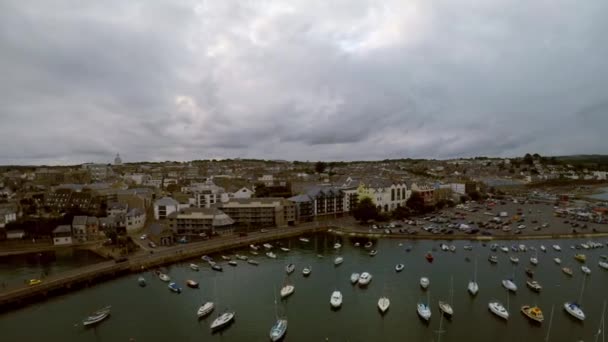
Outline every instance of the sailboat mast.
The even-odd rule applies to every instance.
[[[450,297],[449,301],[450,305],[453,305],[453,276],[451,276],[450,291]]]
[[[545,342],[548,342],[549,340],[550,333],[551,329],[553,316],[554,310],[554,305],[552,305],[551,313],[550,318],[549,325],[546,337],[545,338]]]
[[[602,342],[604,342],[604,318],[606,305],[606,301],[604,301],[603,306],[600,324],[596,335],[595,338],[595,342],[597,342],[599,339],[600,333],[602,336]]]
[[[584,274],[583,281],[581,288],[581,291],[578,300],[578,304],[581,305],[582,305],[582,301],[585,285],[585,283],[587,276],[588,275]]]

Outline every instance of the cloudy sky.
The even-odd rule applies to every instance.
[[[0,164],[109,162],[118,151],[126,161],[249,157],[296,160],[338,160],[422,157],[443,158],[480,155],[511,156],[532,152],[549,155],[608,152],[606,133],[608,126],[608,0],[394,0],[296,0],[264,1],[116,0],[90,1],[44,0],[7,0],[0,2]]]

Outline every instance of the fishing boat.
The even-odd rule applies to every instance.
[[[249,247],[253,250],[257,250],[260,248],[254,244],[250,244]]]
[[[212,302],[207,302],[201,306],[197,311],[197,316],[198,318],[202,318],[210,314],[214,309],[214,303]]]
[[[552,246],[555,251],[561,251],[561,247],[558,245],[556,244]]]
[[[526,285],[532,290],[535,292],[540,292],[542,289],[542,287],[539,282],[532,280],[528,280],[527,282],[526,280]]]
[[[338,242],[336,242],[333,247],[335,249],[339,249],[343,246]]]
[[[244,261],[248,260],[248,257],[245,255],[236,254],[235,257],[236,259]]]
[[[537,257],[531,257],[530,259],[530,263],[535,266],[538,265],[538,261]]]
[[[295,290],[295,286],[294,286],[290,284],[286,284],[286,285],[282,287],[280,291],[280,295],[282,299],[286,298],[293,294]]]
[[[561,259],[556,257],[556,258],[553,259],[555,263],[559,265],[560,263],[561,265]]]
[[[227,263],[231,266],[236,266],[238,265],[237,261],[233,260],[231,260]]]
[[[342,264],[343,260],[344,261],[343,257],[339,256],[334,259],[334,265],[337,265],[335,266]]]
[[[585,262],[586,260],[586,255],[584,254],[577,254],[573,257],[578,261],[581,262]]]
[[[168,275],[163,273],[159,273],[158,275],[159,279],[165,282],[169,282],[171,280],[169,276]]]
[[[289,274],[293,273],[295,269],[295,265],[293,263],[289,263],[291,264],[286,265],[285,270],[287,274]]]
[[[426,290],[429,286],[430,285],[430,281],[429,278],[425,277],[421,277],[419,283],[421,288]]]
[[[425,259],[430,263],[432,263],[434,259],[434,258],[431,252],[427,252],[425,256]]]
[[[518,264],[519,262],[519,258],[514,256],[512,256],[511,255],[510,260],[513,264]]]
[[[284,336],[286,332],[288,324],[288,321],[285,319],[278,319],[272,327],[269,334],[270,340],[274,342],[281,340]]]
[[[608,270],[608,262],[600,261],[598,263],[599,267],[603,268],[604,269]]]
[[[498,262],[498,257],[494,255],[490,255],[488,259],[489,262],[493,264],[499,263]]]
[[[138,283],[140,287],[145,287],[146,285],[146,281],[144,277],[142,276],[141,275],[138,279]]]
[[[309,267],[305,267],[302,271],[303,276],[307,277],[308,276],[311,274],[311,268],[312,270],[311,266],[307,266]]]
[[[360,274],[358,273],[352,273],[350,279],[350,280],[353,285],[357,283],[358,283],[359,277],[360,279]]]
[[[378,306],[378,308],[383,315],[388,309],[390,305],[390,300],[386,297],[380,297],[377,304]]]
[[[510,291],[515,292],[517,291],[517,286],[512,280],[508,279],[504,280],[502,282],[503,287]]]
[[[417,312],[420,318],[427,322],[430,320],[431,316],[431,312],[430,307],[426,304],[422,303],[418,303],[417,306]]]
[[[264,243],[263,246],[265,249],[271,249],[274,247],[269,243]]]
[[[497,316],[506,320],[509,318],[509,314],[507,310],[502,303],[501,303],[497,301],[493,301],[488,304],[488,306],[489,310]]]
[[[526,268],[525,272],[527,276],[530,276],[528,277],[533,278],[534,274],[535,273],[531,270],[533,269]]]
[[[343,298],[341,292],[337,290],[335,290],[332,294],[330,298],[330,305],[335,309],[340,308],[342,304],[342,300]]]
[[[573,272],[570,268],[566,267],[563,267],[562,269],[563,273],[564,273],[569,276],[573,276]]]
[[[199,271],[199,266],[196,264],[191,263],[189,266],[190,268],[191,269],[195,271]]]
[[[259,266],[259,262],[258,262],[254,259],[250,259],[246,261],[248,262],[246,263],[257,266],[258,264]]]
[[[267,251],[266,256],[273,259],[276,259],[276,254],[275,254],[272,252],[268,252]]]
[[[168,284],[168,289],[173,292],[178,294],[181,293],[182,289],[179,287],[178,286],[175,282],[172,282]]]
[[[395,267],[395,271],[397,272],[401,272],[404,268],[405,267],[404,264],[397,264]]]
[[[231,257],[230,256],[222,255],[221,258],[222,259],[226,261],[230,261],[231,259]]]
[[[218,264],[213,264],[212,267],[213,270],[217,271],[222,272],[223,270],[222,266]]]
[[[188,287],[193,288],[199,288],[199,283],[193,280],[187,280],[186,283]]]
[[[211,323],[210,327],[212,331],[217,331],[222,329],[230,325],[233,321],[235,316],[235,312],[225,312],[220,315]]]
[[[369,253],[370,256],[374,256],[378,253],[377,250],[371,250]]]
[[[310,240],[308,238],[302,237],[298,239],[300,240],[299,241],[303,242],[304,243],[308,243]]]
[[[107,306],[105,307],[100,309],[92,313],[81,322],[85,326],[91,326],[101,322],[110,316],[111,308],[111,306]]]
[[[583,265],[581,267],[582,272],[586,274],[587,275],[591,274],[591,271],[587,266]]]
[[[291,249],[284,247],[279,248],[284,252],[289,252],[290,250]]]
[[[571,315],[573,317],[581,321],[584,321],[586,317],[584,312],[580,306],[576,303],[572,302],[567,302],[563,304],[565,311]]]
[[[373,246],[373,242],[372,241],[368,241],[364,246],[364,248],[371,248]]]
[[[539,307],[535,306],[533,306],[525,305],[521,307],[521,312],[528,318],[534,322],[538,323],[542,323],[544,319],[544,317],[542,311]]]
[[[363,272],[360,276],[358,280],[358,283],[360,287],[364,287],[368,285],[371,281],[372,280],[372,276],[371,274],[367,272]]]
[[[544,245],[540,245],[540,249],[541,251],[546,253],[547,250],[545,246]]]

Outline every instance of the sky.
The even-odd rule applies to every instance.
[[[545,155],[607,153],[608,97],[608,1],[602,0],[393,0],[287,0],[273,1],[107,0],[101,1],[47,0],[5,0],[0,2],[0,164],[65,164],[112,161],[118,151],[125,162],[227,158],[253,158],[299,160],[368,160],[394,158],[445,158],[479,156],[521,156],[527,152]]]

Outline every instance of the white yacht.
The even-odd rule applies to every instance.
[[[530,261],[531,264],[536,266],[537,264],[538,266],[538,259],[536,257],[532,257],[531,256]]]
[[[164,281],[165,282],[169,282],[171,280],[170,277],[166,274],[162,273],[161,272],[158,276],[160,280]]]
[[[573,302],[568,302],[564,303],[564,309],[572,316],[582,321],[585,320],[585,314],[582,309],[579,305]]]
[[[561,259],[556,257],[556,258],[553,259],[555,263],[559,265],[560,263],[561,265]]]
[[[342,246],[340,243],[336,242],[334,245],[334,249],[340,249]]]
[[[509,252],[509,248],[507,246],[503,246],[499,248],[505,253],[508,253]]]
[[[284,247],[280,247],[281,251],[285,252],[289,252],[291,250],[288,248]]]
[[[308,243],[310,240],[308,238],[302,237],[298,239],[300,240],[299,241],[303,242],[304,243]]]
[[[266,243],[262,245],[264,246],[263,247],[266,249],[272,249],[273,247],[270,243]]]
[[[598,264],[599,266],[599,267],[603,268],[607,270],[608,270],[608,262],[601,261],[600,260]]]
[[[339,256],[335,258],[334,261],[334,265],[336,265],[336,266],[341,264],[344,260],[343,257]]]
[[[581,267],[582,272],[588,275],[591,274],[591,271],[587,266],[583,265]]]
[[[280,294],[281,298],[286,298],[294,293],[295,289],[295,288],[293,285],[287,284],[280,290]]]
[[[214,320],[211,324],[210,328],[213,330],[218,330],[223,328],[227,326],[233,321],[235,314],[235,312],[224,312]]]
[[[405,267],[404,264],[397,264],[395,267],[395,271],[397,272],[401,272],[404,268]]]
[[[468,292],[473,296],[474,296],[478,293],[479,289],[479,288],[478,284],[474,281],[470,281],[468,285]]]
[[[380,312],[384,314],[388,309],[390,305],[390,300],[386,297],[381,297],[378,301],[378,307],[380,311]]]
[[[367,272],[363,272],[360,276],[358,280],[358,284],[362,287],[363,287],[367,285],[371,282],[372,278],[372,276],[371,274]]]
[[[288,323],[287,319],[278,319],[271,329],[269,335],[271,341],[274,342],[279,341],[283,338],[285,334],[287,329]]]
[[[350,280],[353,285],[357,283],[360,277],[360,274],[358,273],[352,273],[350,279]]]
[[[502,282],[503,287],[510,291],[515,292],[517,291],[517,286],[512,280],[508,279],[504,280]]]
[[[441,311],[444,314],[448,317],[450,317],[452,316],[454,312],[452,307],[449,303],[441,301],[440,300],[438,304]]]
[[[430,284],[430,282],[429,278],[425,277],[421,277],[419,282],[422,289],[427,289]]]
[[[333,308],[340,308],[342,304],[342,296],[341,292],[336,290],[336,291],[333,292],[330,299],[330,303]]]
[[[312,270],[311,266],[307,266],[309,267],[305,267],[302,271],[302,274],[305,276],[309,276],[311,274],[311,270]]]
[[[291,264],[286,265],[285,270],[287,274],[290,274],[294,272],[295,270],[295,265],[293,263],[289,263]]]
[[[544,245],[540,245],[540,248],[542,252],[546,252],[547,251],[545,246]]]
[[[491,301],[488,306],[490,311],[499,317],[504,319],[506,320],[509,318],[509,314],[505,307],[499,302],[497,301]]]
[[[514,256],[511,256],[510,259],[511,262],[515,264],[518,264],[519,262],[519,258]]]
[[[266,256],[273,259],[276,259],[276,254],[275,254],[272,252],[268,252],[267,251]]]
[[[419,316],[423,319],[428,322],[430,320],[431,316],[431,311],[428,305],[427,305],[423,303],[418,303],[417,306],[417,312]]]
[[[212,302],[206,302],[205,304],[200,307],[197,311],[197,316],[198,318],[202,318],[206,316],[211,313],[214,309],[214,303]]]
[[[552,246],[555,251],[561,251],[561,247],[558,245],[556,244]]]
[[[199,266],[195,264],[191,263],[193,264],[190,264],[190,268],[195,271],[198,271],[199,270]]]
[[[250,244],[249,247],[254,250],[258,250],[259,247],[253,244]]]

